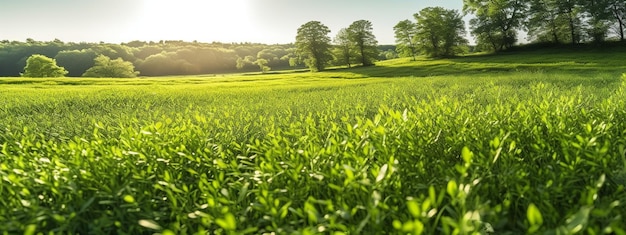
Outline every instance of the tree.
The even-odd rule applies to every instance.
[[[139,73],[134,71],[134,67],[132,63],[125,61],[120,58],[112,60],[108,57],[103,55],[100,55],[94,59],[94,66],[88,69],[83,75],[83,77],[99,77],[122,78],[129,78],[136,77]]]
[[[181,74],[187,74],[191,69],[191,71],[195,70],[193,65],[186,61],[182,59],[180,59],[176,52],[161,52],[161,53],[149,56],[138,64],[138,68],[143,75],[150,76],[176,75]]]
[[[624,0],[610,0],[610,4],[609,9],[613,16],[616,21],[616,23],[618,27],[617,32],[620,36],[620,41],[625,41],[624,28],[626,25],[626,1]]]
[[[265,73],[271,70],[271,67],[268,66],[268,60],[261,58],[259,59],[257,59],[254,63],[259,66],[259,70],[260,69],[262,73]]]
[[[520,30],[526,17],[526,13],[528,5],[528,0],[464,0],[464,11],[467,13],[472,13],[477,17],[469,21],[473,32],[472,33],[476,38],[479,45],[483,45],[487,44],[497,51],[503,50],[512,47],[517,40],[517,35],[516,30]]]
[[[331,38],[327,35],[331,32],[329,28],[318,21],[310,21],[301,26],[297,31],[296,42],[297,54],[304,59],[305,64],[313,71],[322,71],[328,63],[333,58],[330,50],[331,46],[330,44]]]
[[[24,73],[21,73],[22,77],[64,77],[68,72],[66,69],[57,65],[55,60],[46,56],[38,54],[34,54],[29,57],[26,61],[26,65],[24,68]]]
[[[585,9],[588,18],[587,23],[587,33],[590,38],[596,43],[600,43],[604,41],[607,37],[610,26],[610,20],[613,18],[611,10],[612,0],[587,0],[585,1],[581,1],[582,9]]]
[[[254,56],[248,55],[243,58],[239,57],[236,61],[236,68],[238,69],[242,69],[247,71],[251,71],[255,65],[256,59]]]
[[[533,36],[537,40],[558,43],[570,42],[573,45],[585,41],[591,40],[595,42],[601,42],[606,39],[611,23],[617,23],[619,27],[623,26],[622,21],[622,10],[624,6],[624,0],[530,0],[529,20],[526,25],[529,31],[529,35]],[[619,28],[618,32],[621,36],[623,33],[623,28]]]
[[[382,57],[387,60],[398,58],[398,56],[397,52],[391,49],[388,50],[380,53],[382,54],[378,56],[381,57]]]
[[[403,56],[409,56],[413,58],[411,59],[415,62],[417,53],[418,53],[417,49],[417,45],[415,43],[415,36],[417,32],[416,24],[409,20],[403,20],[394,26],[395,37],[399,53]]]
[[[334,39],[334,42],[336,46],[335,53],[338,62],[337,64],[347,65],[349,69],[353,61],[354,55],[352,48],[352,41],[351,43],[349,32],[347,28],[342,28],[337,34]]]
[[[558,4],[558,0],[532,0],[531,3],[528,14],[529,17],[526,23],[526,27],[528,31],[528,35],[535,38],[535,40],[541,42],[560,43],[565,41],[564,30],[565,21],[560,16],[560,12]]]
[[[434,57],[448,57],[456,55],[460,47],[467,44],[467,40],[463,37],[465,33],[465,24],[460,14],[455,10],[447,10],[441,7],[429,7],[423,9],[413,17],[417,20],[416,27],[416,32],[415,39],[418,43],[419,47],[429,56]]]
[[[573,46],[574,45],[579,43],[583,40],[582,37],[582,22],[581,18],[582,18],[581,14],[583,10],[579,4],[577,0],[558,0],[559,13],[567,20],[567,24],[569,29],[569,38]]]
[[[366,20],[360,20],[352,23],[347,29],[350,40],[355,48],[355,50],[359,55],[359,59],[363,66],[368,66],[373,65],[373,59],[378,55],[378,51],[376,47],[378,42],[372,32],[373,28],[372,23]]]

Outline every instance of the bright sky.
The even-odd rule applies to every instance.
[[[320,21],[331,29],[331,38],[342,28],[348,27],[352,22],[364,19],[372,22],[375,35],[380,44],[395,44],[393,26],[401,20],[412,19],[413,14],[426,7],[439,6],[450,9],[462,9],[462,0],[285,0],[51,0],[0,0],[0,40],[12,40],[25,41],[28,37],[40,41],[50,41],[56,38],[68,42],[106,42],[117,43],[138,40],[146,41],[175,40],[210,42],[216,41],[228,43],[233,42],[250,42],[271,44],[294,43],[297,30],[302,24],[312,20]]]

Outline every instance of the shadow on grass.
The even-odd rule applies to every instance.
[[[463,65],[465,64],[452,63],[416,64],[412,63],[400,66],[386,66],[364,67],[357,67],[348,69],[336,70],[337,71],[350,72],[363,75],[363,77],[419,77],[442,76],[451,75],[449,76],[462,75],[481,74],[503,72],[513,72],[518,70],[518,68],[506,66],[482,66],[478,67]]]
[[[568,74],[580,76],[593,75],[600,73],[613,74],[617,76],[626,71],[626,66],[622,63],[626,58],[622,53],[616,53],[568,52],[541,51],[528,53],[513,52],[494,54],[463,56],[447,59],[420,59],[416,61],[402,60],[380,62],[378,66],[366,67],[357,67],[349,69],[343,69],[342,71],[360,74],[366,77],[415,77],[477,75],[486,75],[523,72],[528,73],[551,73]]]

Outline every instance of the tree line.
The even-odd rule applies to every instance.
[[[477,39],[477,46],[485,50],[500,51],[513,47],[518,40],[518,32],[525,30],[533,43],[552,44],[569,44],[574,45],[582,43],[591,43],[600,44],[610,39],[624,41],[624,31],[626,12],[626,0],[464,0],[464,13],[472,13],[475,17],[470,21],[471,34]]]
[[[25,76],[42,75],[40,69],[59,67],[64,70],[52,69],[46,77],[53,76],[86,77],[132,77],[138,75],[151,76],[214,74],[218,73],[267,71],[274,69],[305,68],[305,60],[295,44],[271,45],[252,43],[223,43],[215,42],[211,43],[176,41],[162,41],[156,42],[134,41],[120,44],[102,43],[85,43],[63,42],[59,40],[45,42],[28,39],[24,42],[4,40],[0,42],[0,77]],[[370,60],[379,60],[396,57],[395,46],[379,46],[368,52],[374,56]],[[341,59],[336,59],[339,46],[332,45],[328,48],[333,50],[327,62],[330,65],[345,65],[345,61]],[[37,64],[46,65],[37,68]],[[33,71],[24,71],[28,67]],[[353,58],[348,63],[355,63]],[[28,66],[29,58],[32,63]]]
[[[121,44],[99,43],[66,43],[59,40],[44,42],[27,38],[26,42],[12,41],[5,40],[0,42],[0,77],[20,76],[24,71],[28,59],[33,55],[40,55],[54,60],[57,65],[64,68],[68,71],[67,76],[76,77],[86,75],[87,70],[95,66],[98,61],[102,62],[106,59],[113,61],[118,60],[129,63],[144,76],[187,75],[223,73],[239,71],[256,71],[260,68],[253,63],[259,59],[267,60],[267,65],[277,68],[290,68],[290,59],[294,57],[295,48],[293,44],[281,45],[269,45],[250,43],[210,43],[175,41],[165,41],[153,42],[135,41]]]
[[[436,7],[431,7],[423,9],[414,15],[414,21],[410,20],[400,21],[394,28],[398,52],[400,56],[414,57],[419,54],[425,54],[432,57],[449,57],[468,50],[467,44],[465,24],[463,16],[469,14],[473,16],[469,23],[470,34],[476,39],[473,51],[505,51],[516,45],[520,32],[525,32],[532,44],[548,46],[563,45],[577,45],[583,43],[600,45],[608,41],[625,41],[624,30],[626,23],[626,0],[464,0],[464,6],[462,12]]]

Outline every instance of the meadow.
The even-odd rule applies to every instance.
[[[0,231],[5,234],[381,234],[626,234],[626,104],[625,53],[601,51],[553,51],[476,55],[443,60],[419,59],[413,62],[406,58],[380,62],[374,67],[329,70],[321,73],[297,72],[118,79],[61,78],[49,79],[0,78]]]

